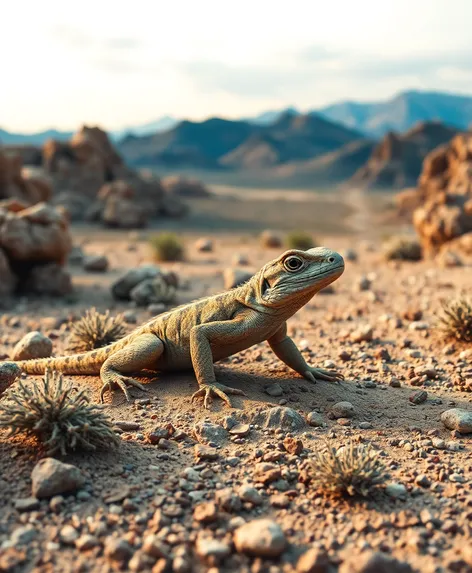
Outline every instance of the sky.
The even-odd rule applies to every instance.
[[[32,132],[52,127],[74,130],[84,123],[114,130],[142,124],[166,115],[197,120],[212,116],[245,117],[293,105],[303,111],[345,100],[374,101],[388,98],[405,89],[441,90],[472,95],[472,0],[244,0],[230,2],[219,0],[130,0],[123,2],[104,0],[82,0],[73,4],[62,0],[24,0],[10,3],[2,12],[0,83],[0,127],[11,131]]]

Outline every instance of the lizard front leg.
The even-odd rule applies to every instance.
[[[231,320],[214,322],[198,325],[192,328],[190,335],[190,350],[192,363],[199,386],[199,390],[192,395],[192,402],[198,397],[204,397],[204,407],[208,409],[212,395],[218,396],[231,407],[231,402],[227,394],[238,395],[246,395],[241,390],[225,386],[216,382],[211,344],[230,345],[245,339],[260,317],[253,311],[244,311]]]
[[[127,385],[133,386],[145,391],[143,384],[125,375],[135,373],[145,369],[156,370],[157,362],[164,350],[164,344],[158,337],[150,333],[140,335],[129,343],[126,347],[112,354],[103,364],[100,371],[100,376],[103,382],[100,399],[103,403],[103,397],[106,390],[111,390],[113,386],[118,386],[124,393],[128,401],[130,400]]]
[[[281,327],[272,337],[267,340],[275,355],[284,362],[288,366],[308,380],[314,382],[318,379],[336,382],[344,379],[343,375],[335,371],[312,367],[307,364],[300,351],[292,340],[287,334],[287,327],[285,322]]]

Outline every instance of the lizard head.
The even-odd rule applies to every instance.
[[[296,250],[285,251],[281,256],[265,265],[257,275],[257,298],[260,304],[271,307],[288,308],[295,307],[300,308],[318,292],[341,276],[344,271],[344,261],[342,256],[338,253],[323,247],[317,247],[306,251]]]

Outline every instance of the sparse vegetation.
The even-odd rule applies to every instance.
[[[391,237],[384,245],[383,253],[386,260],[418,261],[422,260],[422,249],[420,243],[415,239],[404,237]]]
[[[385,478],[384,467],[377,455],[369,446],[357,445],[351,442],[338,450],[330,446],[323,452],[316,451],[309,463],[309,468],[312,486],[316,489],[329,493],[341,495],[346,493],[351,496],[358,494],[367,498],[373,487],[383,482]]]
[[[76,322],[71,323],[71,332],[67,348],[70,352],[74,352],[78,353],[85,352],[106,346],[123,337],[126,333],[126,326],[122,314],[112,317],[107,310],[103,315],[94,308],[85,312],[85,316]]]
[[[287,235],[286,240],[286,244],[289,249],[307,250],[316,247],[316,242],[311,234],[301,231],[293,231]]]
[[[154,253],[155,260],[166,262],[179,261],[184,259],[184,248],[182,242],[176,234],[172,233],[162,233],[151,236],[149,240]]]
[[[450,339],[468,343],[472,342],[472,300],[463,296],[450,301],[444,301],[441,312],[438,317],[438,326],[443,335]]]
[[[84,390],[77,390],[68,382],[63,381],[62,375],[48,371],[42,381],[26,385],[19,381],[8,389],[0,405],[0,426],[9,430],[9,435],[24,434],[36,437],[45,447],[49,456],[58,453],[64,455],[71,451],[78,449],[94,450],[101,447],[108,448],[119,443],[119,438],[113,430],[110,422],[99,405],[90,404]]]

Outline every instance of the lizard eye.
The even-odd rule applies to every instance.
[[[335,262],[335,258],[333,257],[329,257],[328,260],[329,263],[333,263]]]
[[[285,259],[283,264],[284,264],[285,269],[290,272],[294,272],[300,269],[303,265],[303,260],[296,256],[290,256]]]

